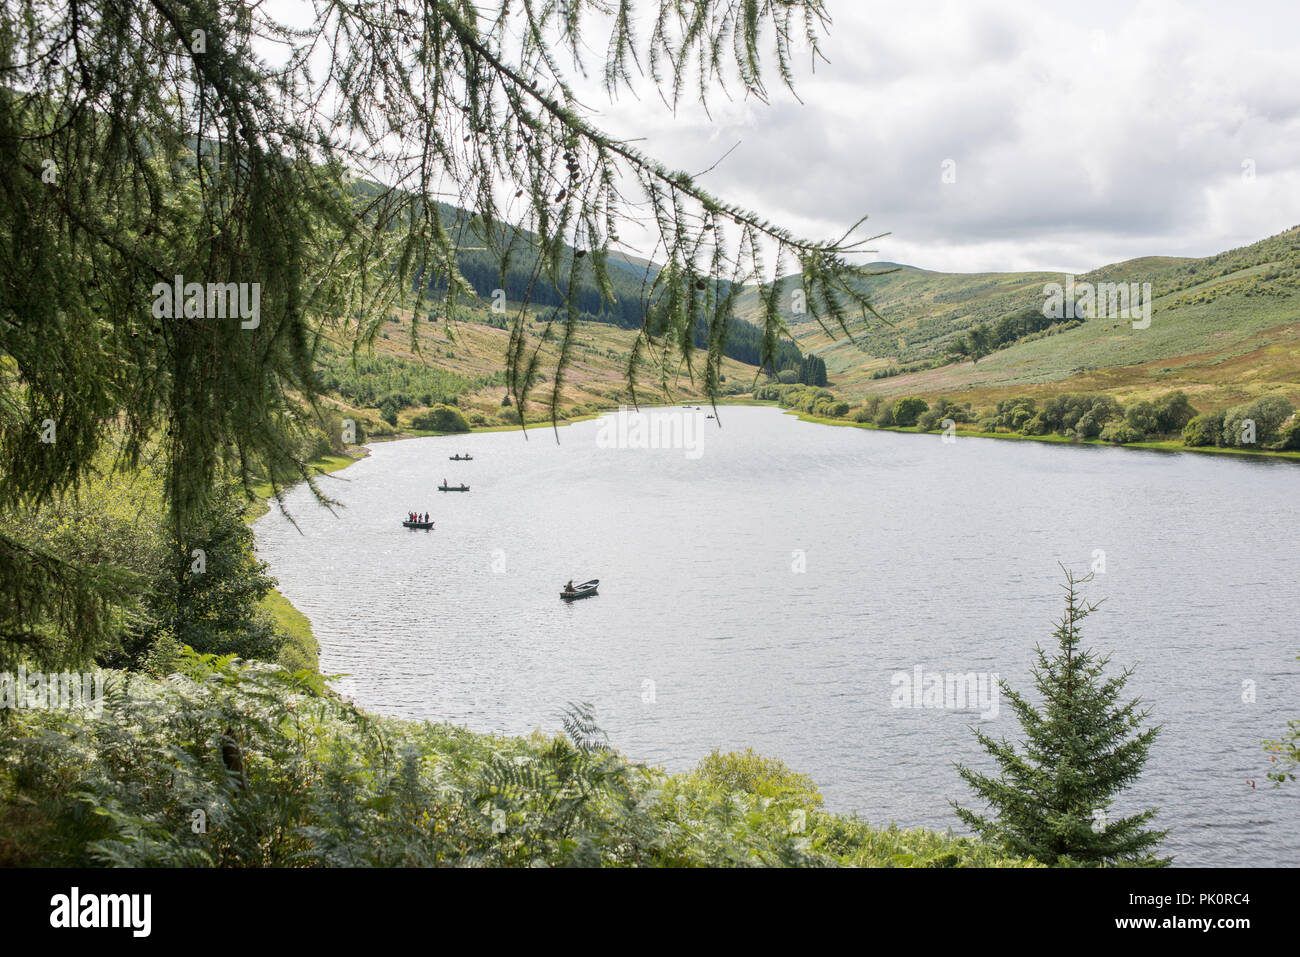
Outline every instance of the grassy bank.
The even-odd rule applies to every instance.
[[[273,589],[261,600],[261,608],[273,619],[277,631],[285,636],[286,641],[277,658],[279,664],[290,671],[306,670],[318,674],[320,648],[309,619],[301,612],[277,589]],[[268,481],[253,486],[257,497],[250,505],[245,517],[249,524],[269,512],[272,487]],[[309,463],[322,473],[331,473],[344,469],[365,456],[328,455]]]

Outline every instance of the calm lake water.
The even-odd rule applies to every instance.
[[[969,728],[1019,740],[1011,709],[897,707],[896,674],[997,674],[1027,691],[1033,646],[1049,646],[1061,609],[1061,562],[1080,573],[1105,565],[1084,594],[1106,602],[1082,625],[1085,644],[1136,670],[1128,685],[1164,727],[1142,778],[1111,814],[1154,805],[1171,833],[1164,848],[1182,865],[1300,865],[1300,785],[1272,790],[1261,739],[1279,737],[1300,713],[1300,587],[1297,583],[1300,466],[1202,455],[899,434],[807,424],[771,408],[724,407],[721,429],[701,411],[661,410],[650,414],[683,431],[692,448],[639,448],[635,430],[620,443],[610,417],[561,429],[479,434],[375,444],[370,457],[321,483],[344,506],[334,514],[314,506],[305,487],[288,496],[300,533],[275,510],[255,525],[260,549],[285,594],[312,620],[326,673],[346,673],[338,688],[372,711],[513,734],[557,729],[567,701],[591,701],[614,746],[632,758],[684,771],[715,748],[757,750],[815,778],[831,811],[856,811],[872,823],[961,829],[947,801],[973,804],[952,763],[990,767]],[[570,604],[558,600],[562,584],[600,578],[599,596]],[[408,531],[399,522],[414,509],[432,512],[434,531]],[[435,491],[442,478],[472,486],[466,495]],[[473,462],[447,461],[456,452],[471,452]]]

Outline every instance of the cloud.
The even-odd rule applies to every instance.
[[[836,236],[862,213],[871,213],[869,227],[893,233],[878,243],[881,258],[930,268],[964,271],[1036,268],[1079,271],[1138,255],[1205,255],[1258,240],[1300,222],[1300,62],[1288,44],[1300,25],[1300,6],[1289,3],[1194,4],[1159,1],[1078,5],[980,0],[956,2],[832,3],[833,27],[824,45],[831,63],[799,71],[797,89],[803,104],[774,89],[771,104],[718,101],[710,116],[691,104],[670,115],[648,89],[600,110],[600,122],[674,168],[701,171],[741,142],[703,181],[714,192],[808,236]]]

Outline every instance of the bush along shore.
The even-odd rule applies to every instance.
[[[1271,395],[1218,412],[1199,412],[1181,390],[1124,405],[1110,395],[1099,393],[1064,393],[1041,400],[1029,396],[1007,398],[985,409],[943,398],[928,400],[918,395],[892,399],[874,395],[855,407],[826,389],[794,385],[766,385],[755,390],[754,398],[797,413],[804,419],[831,424],[937,434],[1057,442],[1077,442],[1149,448],[1251,454],[1300,460],[1300,416],[1285,396]]]

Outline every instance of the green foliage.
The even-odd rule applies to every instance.
[[[981,322],[977,322],[969,330],[966,337],[966,353],[971,359],[973,363],[977,363],[979,359],[989,354],[994,347],[992,335],[987,326]]]
[[[344,354],[335,350],[324,351],[320,366],[319,383],[322,390],[336,394],[354,406],[401,409],[413,406],[445,402],[481,384],[434,366],[385,354]]]
[[[1278,439],[1271,448],[1278,450],[1286,450],[1291,451],[1300,450],[1300,416],[1294,416],[1279,429]]]
[[[1191,447],[1200,447],[1217,445],[1221,435],[1222,416],[1214,413],[1203,413],[1195,416],[1183,427],[1182,436],[1184,445]]]
[[[20,710],[0,731],[0,865],[85,866],[836,866],[1022,866],[1026,864],[975,840],[922,831],[874,830],[856,819],[825,813],[813,782],[755,754],[711,755],[692,773],[672,776],[628,761],[610,749],[586,705],[572,705],[563,717],[564,737],[494,738],[451,726],[387,719],[368,714],[325,692],[309,672],[292,674],[272,666],[184,654],[168,680],[109,672],[103,714],[97,717],[72,711]]]
[[[841,400],[828,390],[789,383],[777,383],[758,387],[754,391],[753,396],[757,399],[777,402],[781,407],[820,417],[835,418],[846,416],[850,409],[849,404]]]
[[[1154,403],[1156,422],[1155,433],[1162,435],[1172,435],[1180,433],[1189,422],[1198,414],[1183,391],[1174,391],[1158,397]]]
[[[1228,410],[1223,417],[1220,444],[1230,447],[1263,447],[1272,443],[1279,437],[1281,426],[1293,414],[1294,406],[1284,396],[1272,395],[1263,397],[1253,402],[1236,406]],[[1249,426],[1252,422],[1254,433],[1252,442]]]
[[[23,537],[43,553],[57,554],[74,565],[109,570],[133,586],[105,606],[108,623],[94,643],[81,648],[71,663],[84,663],[92,658],[114,667],[144,667],[158,641],[186,644],[202,652],[237,653],[245,657],[274,660],[285,639],[259,605],[274,583],[255,554],[253,533],[243,518],[247,507],[240,492],[227,483],[211,494],[205,509],[178,538],[166,512],[164,476],[147,469],[133,475],[98,476],[84,481],[78,491],[54,498],[43,507],[20,513],[4,534]],[[68,644],[53,633],[47,635],[51,648]]]
[[[1140,438],[1161,432],[1159,417],[1154,404],[1148,401],[1139,401],[1128,406],[1124,412],[1124,425],[1128,431]],[[1107,430],[1103,429],[1102,435],[1104,439]],[[1135,441],[1134,438],[1127,441]]]
[[[1005,740],[997,741],[978,729],[974,736],[999,766],[996,778],[958,764],[959,775],[994,812],[991,818],[954,805],[957,815],[980,836],[1018,856],[1030,857],[1050,865],[1117,865],[1162,866],[1170,863],[1153,852],[1167,832],[1145,829],[1157,811],[1148,810],[1114,820],[1107,815],[1116,796],[1138,778],[1160,727],[1138,730],[1149,712],[1138,710],[1139,700],[1118,702],[1131,670],[1110,678],[1102,677],[1109,659],[1080,648],[1079,624],[1098,606],[1080,601],[1078,586],[1093,576],[1077,579],[1067,571],[1065,612],[1054,634],[1059,652],[1053,658],[1037,647],[1033,675],[1042,710],[1002,680],[1000,684],[1025,734],[1024,753]]]
[[[919,416],[929,408],[928,402],[918,397],[912,396],[902,398],[896,401],[892,410],[893,424],[900,427],[910,427],[915,425]]]
[[[262,607],[271,618],[277,630],[286,637],[275,662],[289,672],[305,671],[318,673],[320,648],[309,619],[296,608],[277,590],[273,589],[262,599]]]
[[[1026,424],[1034,420],[1037,414],[1037,402],[1031,397],[1017,397],[1000,401],[996,407],[994,418],[997,426],[1018,432],[1025,428]]]
[[[798,382],[822,388],[828,384],[827,371],[825,361],[816,356],[809,354],[801,360],[798,372]]]
[[[444,432],[468,432],[470,428],[464,416],[458,409],[445,405],[436,405],[429,410],[414,417],[411,424],[416,429]]]
[[[1117,444],[1124,444],[1142,441],[1146,436],[1146,432],[1135,427],[1126,422],[1112,422],[1105,426],[1100,434],[1100,440]]]
[[[972,421],[973,413],[969,403],[961,407],[951,399],[940,398],[925,412],[917,419],[917,427],[920,431],[929,432],[941,426],[945,420],[950,420],[954,424]]]
[[[854,421],[862,423],[874,422],[875,418],[879,411],[881,405],[884,400],[880,395],[871,395],[865,398],[863,403],[853,414]]]

